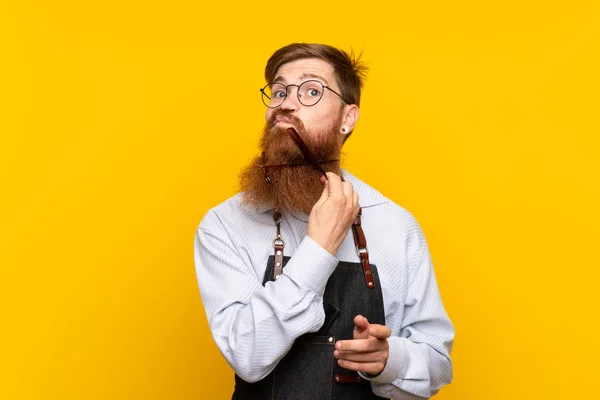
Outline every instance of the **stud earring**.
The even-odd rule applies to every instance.
[[[341,130],[343,134],[347,134],[349,130],[346,126],[343,126],[341,129]]]

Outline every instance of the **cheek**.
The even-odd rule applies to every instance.
[[[311,116],[311,123],[318,128],[323,129],[329,130],[333,128],[337,123],[338,118],[338,114],[333,109],[329,108],[325,109],[325,108],[319,112]]]
[[[330,124],[331,116],[326,109],[315,109],[314,112],[306,113],[302,117],[306,127],[309,127],[313,129],[325,126]]]

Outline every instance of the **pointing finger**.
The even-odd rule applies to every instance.
[[[374,338],[370,338],[368,339],[342,340],[336,342],[335,349],[339,351],[348,352],[371,352],[380,350],[385,349],[388,345],[386,341],[379,340]]]
[[[365,339],[369,337],[368,329],[370,325],[365,317],[359,315],[354,318],[355,329],[354,327],[353,334],[353,338],[356,339]]]

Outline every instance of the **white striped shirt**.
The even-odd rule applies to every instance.
[[[276,232],[270,207],[253,207],[242,205],[239,194],[209,210],[199,225],[195,238],[195,265],[201,295],[214,340],[229,364],[241,378],[249,382],[255,382],[267,376],[288,351],[296,338],[306,333],[318,331],[324,322],[323,297],[327,280],[340,261],[359,262],[351,229],[334,257],[307,236],[308,215],[301,213],[282,213],[281,234],[285,241],[285,256],[292,256],[278,280],[262,285],[268,257],[273,254],[272,242]],[[346,171],[342,171],[345,180],[353,184],[362,208],[362,225],[368,245],[371,264],[377,265],[383,297],[386,325],[393,331],[389,341],[389,359],[381,375],[370,378],[373,392],[378,396],[397,399],[414,399],[418,396],[429,398],[452,379],[452,365],[450,354],[454,338],[454,328],[442,304],[427,244],[420,226],[410,213]]]

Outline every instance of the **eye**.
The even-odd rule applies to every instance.
[[[304,84],[302,88],[302,95],[307,97],[308,98],[319,98],[321,95],[322,91],[322,87],[319,83],[310,81],[305,83]]]
[[[320,92],[318,89],[313,88],[308,90],[308,95],[312,97],[316,97],[319,96]]]
[[[274,98],[278,98],[282,99],[286,97],[286,92],[283,90],[277,90],[272,93],[273,97]]]

